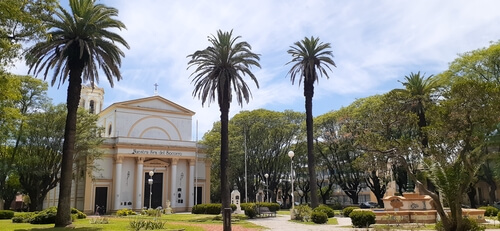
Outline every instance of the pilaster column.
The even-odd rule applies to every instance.
[[[172,192],[170,196],[171,205],[172,209],[176,207],[177,197],[176,198],[177,193],[176,182],[177,168],[178,158],[174,158],[173,160],[172,158],[171,176],[170,183],[171,181],[171,188]]]
[[[194,196],[195,196],[194,192],[195,188],[194,182],[195,172],[195,161],[194,159],[190,159],[189,162],[189,180],[188,184],[189,186],[187,190],[189,196],[188,197],[188,203],[189,207],[193,207],[194,205],[195,200]]]
[[[142,209],[143,205],[143,196],[144,190],[143,186],[144,173],[143,171],[144,157],[137,157],[136,162],[137,162],[136,169],[136,174],[135,195],[135,201],[133,209],[138,210]]]
[[[120,208],[120,202],[121,200],[120,195],[121,191],[122,171],[122,166],[123,158],[122,156],[118,156],[115,158],[115,162],[114,191],[114,203],[113,210],[119,210]]]
[[[204,193],[204,199],[203,203],[210,203],[210,199],[211,177],[210,173],[211,171],[211,162],[209,158],[205,158],[205,176]]]

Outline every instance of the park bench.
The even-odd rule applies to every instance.
[[[274,217],[276,216],[276,212],[271,212],[268,207],[258,207],[258,216],[261,217]]]

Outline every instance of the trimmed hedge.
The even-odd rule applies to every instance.
[[[349,217],[350,213],[355,209],[360,209],[357,207],[349,206],[351,207],[347,207],[342,210],[342,212],[344,217]]]
[[[50,207],[42,211],[36,212],[24,212],[16,213],[12,220],[13,223],[20,223],[43,224],[50,224],[55,223],[55,219],[57,212],[57,207]],[[74,208],[71,208],[71,216],[72,220],[81,219],[87,218],[86,217],[86,215],[82,212]]]
[[[55,223],[55,219],[57,212],[57,207],[50,207],[38,213],[36,213],[32,218],[31,216],[30,223],[33,224],[50,224]]]
[[[222,204],[218,203],[212,203],[210,204],[200,204],[193,206],[192,211],[193,214],[209,214],[216,215],[221,214],[222,208]],[[229,205],[231,206],[232,211],[235,211],[237,207],[237,206],[233,204]]]
[[[313,208],[313,212],[318,211],[322,212],[326,214],[328,218],[334,217],[335,215],[335,214],[334,210],[330,207],[326,205],[321,205],[319,206],[314,209]]]
[[[246,216],[250,218],[255,218],[257,214],[256,207],[257,205],[254,203],[243,203],[241,204],[240,205],[241,209],[244,211]]]
[[[349,216],[351,219],[353,226],[357,228],[368,228],[370,225],[375,224],[375,219],[376,215],[373,211],[363,210],[355,210],[351,212],[350,212]]]
[[[322,224],[327,223],[328,219],[328,218],[327,214],[323,212],[318,210],[319,211],[313,211],[311,215],[311,219],[314,223],[318,224]]]
[[[280,210],[280,205],[277,203],[261,202],[255,204],[259,207],[265,207],[270,208],[268,209],[272,212],[275,212]]]
[[[14,211],[8,210],[0,210],[0,219],[12,219],[14,216]]]
[[[500,212],[499,211],[496,207],[490,206],[482,206],[484,207],[480,207],[477,209],[485,210],[484,216],[486,217],[493,216],[498,216],[496,215]]]
[[[17,212],[19,213],[15,213],[14,217],[12,218],[12,222],[15,223],[30,223],[31,218],[37,213],[34,212]]]

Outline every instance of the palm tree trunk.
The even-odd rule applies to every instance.
[[[220,156],[221,186],[221,191],[223,222],[223,231],[231,231],[231,217],[230,198],[230,194],[228,182],[227,171],[227,167],[229,151],[228,138],[228,117],[230,104],[229,101],[229,81],[227,81],[222,90],[222,100],[219,101],[220,105],[221,117],[221,152]]]
[[[314,92],[314,82],[309,79],[311,78],[305,78],[304,85],[305,106],[306,112],[306,119],[307,147],[308,165],[308,169],[311,193],[311,207],[316,208],[319,204],[317,192],[318,192],[316,182],[317,181],[315,169],[315,161],[313,135],[313,125],[312,104],[312,100]]]
[[[79,103],[82,83],[81,76],[83,68],[82,65],[75,66],[70,63],[68,64],[76,68],[71,68],[67,93],[67,114],[64,137],[63,148],[63,154],[61,162],[61,169],[60,188],[57,214],[55,220],[55,227],[65,227],[72,224],[70,209],[72,178],[72,174],[73,158],[76,135],[77,111]]]

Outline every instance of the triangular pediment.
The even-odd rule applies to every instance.
[[[171,113],[189,115],[191,116],[195,114],[194,112],[171,101],[164,98],[160,96],[154,96],[138,99],[120,102],[115,103],[108,108],[126,108],[131,109],[148,110],[161,111]]]

